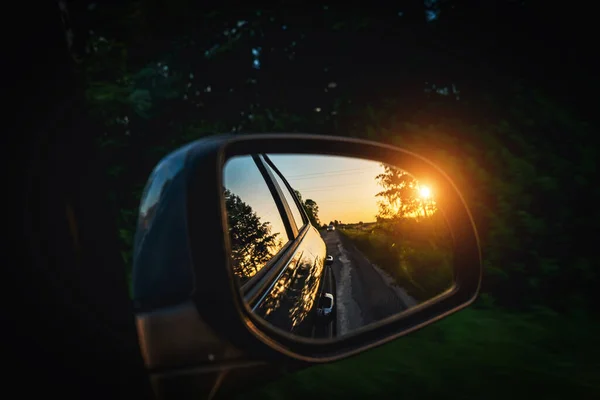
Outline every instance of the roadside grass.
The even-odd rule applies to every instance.
[[[425,301],[435,297],[452,286],[452,261],[451,252],[442,248],[431,241],[422,241],[402,239],[395,239],[393,234],[384,230],[376,229],[363,230],[359,229],[340,229],[339,232],[345,237],[372,262],[389,274],[399,286],[405,289],[409,295],[419,301]]]
[[[238,395],[237,400],[257,399],[358,398],[447,399],[512,399],[516,398],[565,399],[600,399],[600,347],[598,343],[600,323],[582,316],[561,316],[542,311],[525,314],[517,314],[495,309],[468,308],[418,331],[375,349],[339,362],[314,367],[286,376],[259,389]]]

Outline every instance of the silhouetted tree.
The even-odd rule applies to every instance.
[[[278,237],[279,233],[271,234],[271,227],[268,221],[262,222],[252,208],[229,190],[225,190],[225,202],[228,218],[230,241],[231,239],[232,256],[234,263],[234,272],[243,281],[247,280],[258,272],[264,265],[277,251],[281,246],[281,242]]]
[[[318,217],[318,213],[319,209],[317,204],[314,200],[310,199],[307,199],[303,204],[306,211],[308,215],[310,221],[313,226],[318,228],[320,224],[319,218]]]
[[[301,194],[298,190],[293,190],[296,194],[308,216],[310,222],[314,227],[318,229],[320,225],[320,222],[318,216],[319,209],[317,204],[313,199],[308,199],[304,201]]]
[[[416,180],[406,172],[399,169],[383,164],[384,173],[377,175],[375,179],[384,190],[375,195],[383,200],[378,202],[379,211],[377,216],[378,220],[405,217],[418,211],[423,206],[418,196],[418,184]]]

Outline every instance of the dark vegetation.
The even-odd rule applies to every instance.
[[[452,251],[448,248],[442,248],[432,241],[417,241],[403,240],[398,236],[377,228],[371,230],[347,229],[338,230],[350,239],[355,246],[373,263],[384,270],[391,277],[398,286],[404,288],[411,297],[420,302],[434,298],[450,288],[452,284]]]
[[[226,189],[224,193],[232,255],[234,272],[239,278],[242,284],[257,273],[277,252],[284,244],[283,239],[278,237],[280,233],[272,233],[270,223],[266,221],[261,221],[255,211],[237,195]]]
[[[408,398],[502,398],[526,395],[547,398],[591,398],[600,396],[596,314],[600,296],[594,295],[600,283],[596,242],[600,236],[598,153],[592,134],[599,129],[595,114],[599,87],[591,35],[594,13],[581,5],[535,1],[409,1],[368,10],[333,4],[294,10],[248,8],[234,12],[208,8],[205,3],[176,0],[167,3],[124,1],[111,6],[78,4],[70,6],[74,43],[71,51],[83,91],[81,99],[89,128],[80,133],[93,136],[104,157],[99,158],[112,182],[105,199],[116,209],[124,261],[131,266],[132,238],[140,192],[154,165],[168,152],[189,141],[217,132],[313,132],[367,138],[401,146],[430,157],[445,169],[463,191],[478,226],[483,248],[485,273],[481,298],[474,307],[396,342],[344,362],[313,368],[283,379],[249,396],[259,398],[345,396],[349,398],[396,394]]]
[[[317,204],[314,200],[310,199],[303,199],[302,195],[298,190],[294,190],[294,191],[306,213],[309,219],[309,221],[316,229],[320,228],[320,223],[318,215],[319,209]]]

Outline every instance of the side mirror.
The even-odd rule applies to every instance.
[[[476,229],[465,200],[448,175],[430,161],[407,150],[369,141],[328,136],[296,134],[232,134],[209,137],[186,145],[163,159],[155,168],[142,195],[134,247],[133,291],[140,342],[150,375],[160,382],[170,379],[168,371],[217,371],[224,365],[246,365],[250,362],[295,362],[308,365],[339,360],[396,339],[470,305],[478,295],[482,271],[481,255]],[[362,312],[351,311],[348,295],[361,299]],[[326,229],[315,229],[331,220]],[[318,322],[328,318],[325,328]]]

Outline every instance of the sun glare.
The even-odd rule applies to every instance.
[[[419,193],[422,198],[429,198],[431,195],[431,189],[425,186],[421,186],[419,189]]]

